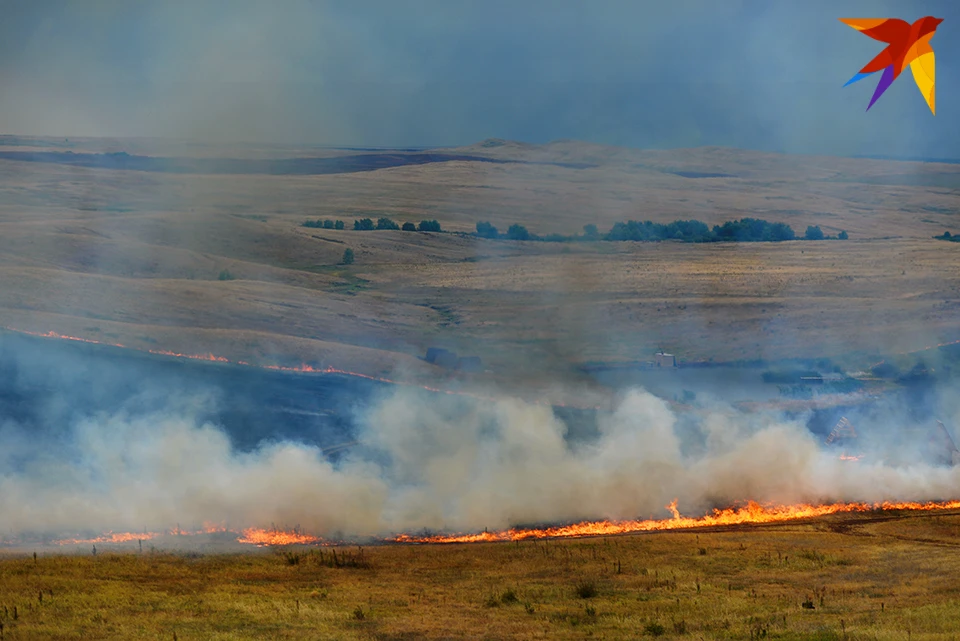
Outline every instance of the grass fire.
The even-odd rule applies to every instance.
[[[908,52],[910,25],[955,23],[953,3],[929,0],[928,15],[853,18],[873,40],[859,37],[835,17],[862,15],[863,3],[735,2],[467,3],[313,2],[118,3],[13,3],[0,24],[0,641],[36,639],[340,639],[375,641],[474,639],[589,639],[943,641],[960,637],[960,227],[960,143],[953,75],[941,71],[940,118],[933,118],[934,52],[944,64],[958,59],[958,40],[930,32]],[[925,64],[911,66],[928,104],[901,80],[865,113],[867,83],[842,83],[879,34]]]

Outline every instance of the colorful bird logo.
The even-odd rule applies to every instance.
[[[889,44],[886,48],[849,80],[844,86],[849,85],[878,71],[884,72],[868,106],[868,111],[909,63],[915,81],[931,110],[935,114],[935,55],[930,43],[938,26],[944,20],[928,16],[918,20],[911,25],[900,19],[868,19],[840,18],[842,22],[874,39]]]

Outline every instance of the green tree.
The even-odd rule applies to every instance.
[[[497,228],[489,222],[478,222],[476,225],[476,232],[478,236],[485,238],[497,238],[498,234]]]
[[[441,227],[439,222],[435,220],[424,220],[420,222],[418,227],[418,231],[425,232],[441,232]]]
[[[350,265],[354,263],[354,253],[352,249],[348,248],[344,251],[341,263],[345,265]]]
[[[327,219],[323,221],[323,228],[326,229],[333,229],[334,227],[334,221]]]
[[[846,240],[848,239],[848,235],[846,231],[841,231],[838,235],[838,239],[842,240]]]
[[[341,220],[337,220],[334,226],[336,230],[342,230],[346,227],[345,226],[344,222]]]
[[[376,229],[381,230],[398,230],[401,228],[397,223],[386,217],[380,217],[377,222]]]
[[[408,221],[403,223],[402,228],[403,231],[416,231],[416,225],[413,223]]]
[[[586,239],[595,240],[599,238],[599,230],[595,224],[588,224],[583,226],[584,235]]]
[[[363,219],[355,220],[354,225],[354,230],[371,230],[375,229],[373,221],[369,218],[365,218]]]
[[[817,226],[808,226],[805,233],[805,240],[824,240],[824,234],[822,230]]]
[[[519,224],[513,224],[508,229],[506,234],[508,239],[513,240],[525,241],[530,239],[530,235],[527,229],[523,226]]]

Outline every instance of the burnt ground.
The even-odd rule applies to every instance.
[[[290,440],[330,450],[328,456],[335,461],[356,439],[357,425],[366,410],[397,387],[391,384],[348,375],[281,372],[240,365],[175,358],[110,346],[0,333],[0,441],[4,424],[41,436],[66,435],[76,421],[104,414],[128,413],[132,416],[186,411],[200,422],[215,424],[228,435],[235,449],[248,452],[267,442]],[[554,413],[568,424],[571,440],[586,439],[596,434],[595,412],[557,406]],[[424,398],[450,396],[422,390]]]

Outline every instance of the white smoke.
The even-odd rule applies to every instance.
[[[0,443],[8,447],[0,460],[0,534],[159,529],[215,523],[237,528],[299,525],[311,533],[328,536],[376,536],[405,531],[498,529],[520,524],[568,522],[584,519],[629,519],[667,516],[664,506],[675,498],[684,514],[695,515],[742,500],[784,503],[830,501],[933,500],[960,497],[960,469],[917,463],[898,467],[880,462],[851,464],[826,451],[802,424],[743,414],[722,406],[701,412],[689,430],[661,399],[638,389],[626,395],[612,414],[601,419],[597,439],[572,447],[565,438],[566,427],[548,408],[508,398],[491,403],[432,397],[400,389],[364,415],[360,446],[335,465],[319,449],[298,443],[273,443],[246,454],[234,451],[226,434],[213,425],[198,423],[192,404],[181,404],[175,416],[163,413],[134,416],[127,412],[80,419],[61,443],[38,452],[8,430],[0,429]]]

